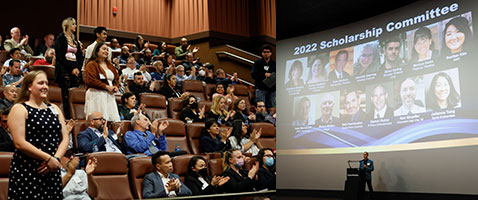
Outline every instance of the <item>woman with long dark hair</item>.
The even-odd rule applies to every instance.
[[[260,137],[262,132],[262,129],[256,130],[258,129],[254,129],[251,134],[251,132],[249,128],[243,121],[239,120],[234,120],[232,123],[233,130],[231,135],[229,138],[229,140],[233,149],[239,149],[244,153],[251,153],[253,157],[254,156],[257,155],[259,151],[262,147],[262,145],[259,140]]]
[[[200,155],[192,157],[188,165],[187,171],[187,175],[184,182],[188,188],[192,191],[193,195],[204,195],[221,193],[221,186],[225,184],[229,179],[229,177],[216,176],[212,177],[208,174],[207,161]]]
[[[432,80],[428,91],[427,100],[427,107],[432,110],[438,110],[448,108],[446,109],[461,107],[461,102],[460,104],[461,99],[460,95],[457,91],[450,76],[444,72],[440,72],[434,76]]]

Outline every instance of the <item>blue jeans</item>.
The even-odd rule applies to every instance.
[[[257,101],[261,101],[265,102],[266,108],[270,108],[274,106],[275,105],[275,101],[276,91],[271,91],[256,89],[255,93],[256,97],[256,103]]]

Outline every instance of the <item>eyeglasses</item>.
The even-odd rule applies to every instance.
[[[257,107],[261,108],[259,107],[265,107],[265,105],[258,105]]]
[[[104,118],[95,118],[92,120],[97,120],[106,121],[106,119]]]

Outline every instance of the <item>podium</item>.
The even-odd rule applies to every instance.
[[[352,161],[349,161],[349,168],[347,168],[346,172],[347,178],[346,176],[345,187],[345,200],[357,200],[362,199],[358,196],[362,193],[360,193],[361,180],[362,176],[361,172],[358,167],[354,168],[350,167],[350,162]],[[355,162],[357,161],[353,161],[351,162]]]

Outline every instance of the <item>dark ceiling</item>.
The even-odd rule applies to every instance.
[[[328,29],[348,24],[378,15],[418,1],[419,0],[332,0],[277,0],[277,40],[280,40],[295,37]]]

